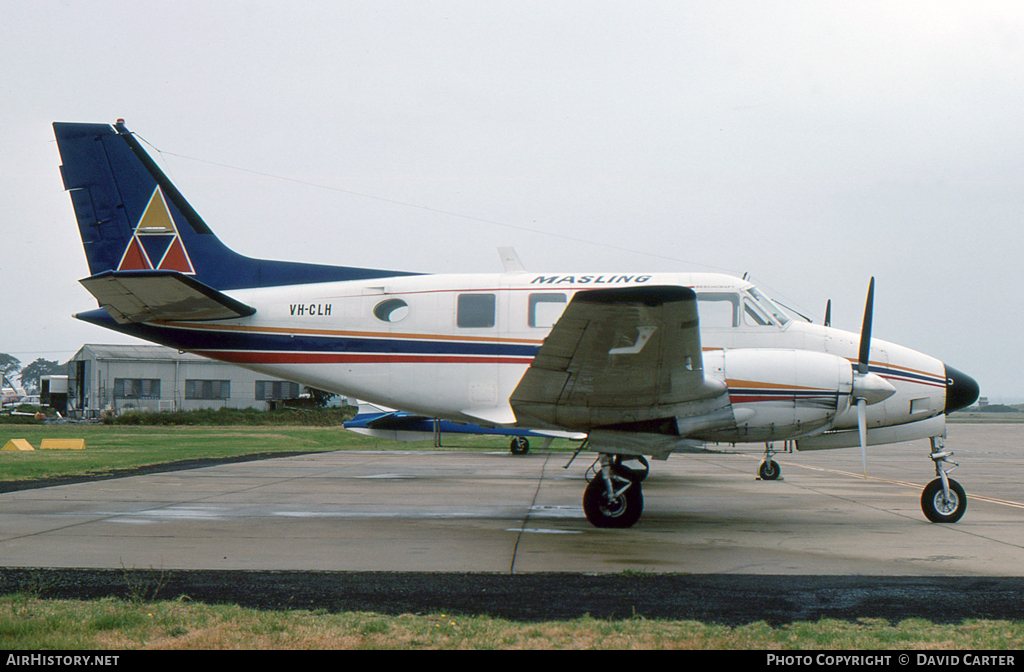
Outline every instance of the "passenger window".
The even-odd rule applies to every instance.
[[[397,322],[407,317],[409,311],[407,303],[400,299],[388,299],[377,304],[373,310],[373,313],[377,319],[387,322]]]
[[[701,328],[731,328],[739,326],[739,298],[735,293],[701,293],[697,295],[698,301],[698,317]]]
[[[529,294],[529,303],[528,323],[530,327],[539,328],[550,328],[555,324],[565,309],[568,297],[564,294],[544,293],[545,294]]]
[[[460,294],[458,297],[457,326],[461,328],[487,328],[495,326],[496,298],[494,294]]]

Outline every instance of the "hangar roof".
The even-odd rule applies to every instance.
[[[180,352],[172,348],[156,345],[125,345],[103,344],[85,344],[71,360],[76,361],[84,359],[109,360],[134,360],[208,362],[212,360],[190,353]]]

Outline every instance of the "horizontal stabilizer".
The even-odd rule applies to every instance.
[[[253,315],[256,310],[190,277],[174,271],[106,271],[79,281],[97,299],[102,307],[120,324],[145,322],[155,320],[185,320],[202,321],[238,318]]]

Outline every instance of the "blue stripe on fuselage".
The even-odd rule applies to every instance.
[[[443,355],[477,355],[534,358],[540,346],[489,342],[464,342],[447,340],[371,338],[298,334],[241,333],[166,327],[144,323],[132,324],[118,324],[102,309],[76,315],[79,319],[184,351],[205,350],[275,352],[308,352]]]
[[[909,372],[904,370],[881,366],[869,366],[869,373],[874,373],[888,379],[897,378],[902,379],[906,382],[911,382],[936,386],[945,386],[947,381],[944,378],[932,375]]]

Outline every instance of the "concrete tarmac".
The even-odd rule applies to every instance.
[[[962,466],[951,475],[965,487],[970,502],[965,517],[953,526],[928,523],[920,509],[921,488],[935,476],[927,441],[868,448],[868,479],[863,479],[859,449],[778,455],[784,479],[771,482],[755,479],[761,456],[755,449],[678,456],[656,463],[644,484],[645,512],[639,524],[628,530],[598,530],[587,523],[581,507],[585,471],[594,457],[584,453],[566,470],[569,454],[457,452],[338,452],[234,464],[0,494],[0,566],[10,567],[397,572],[477,572],[515,574],[554,572],[618,573],[623,571],[697,574],[1024,577],[1023,424],[950,424],[947,445]]]

